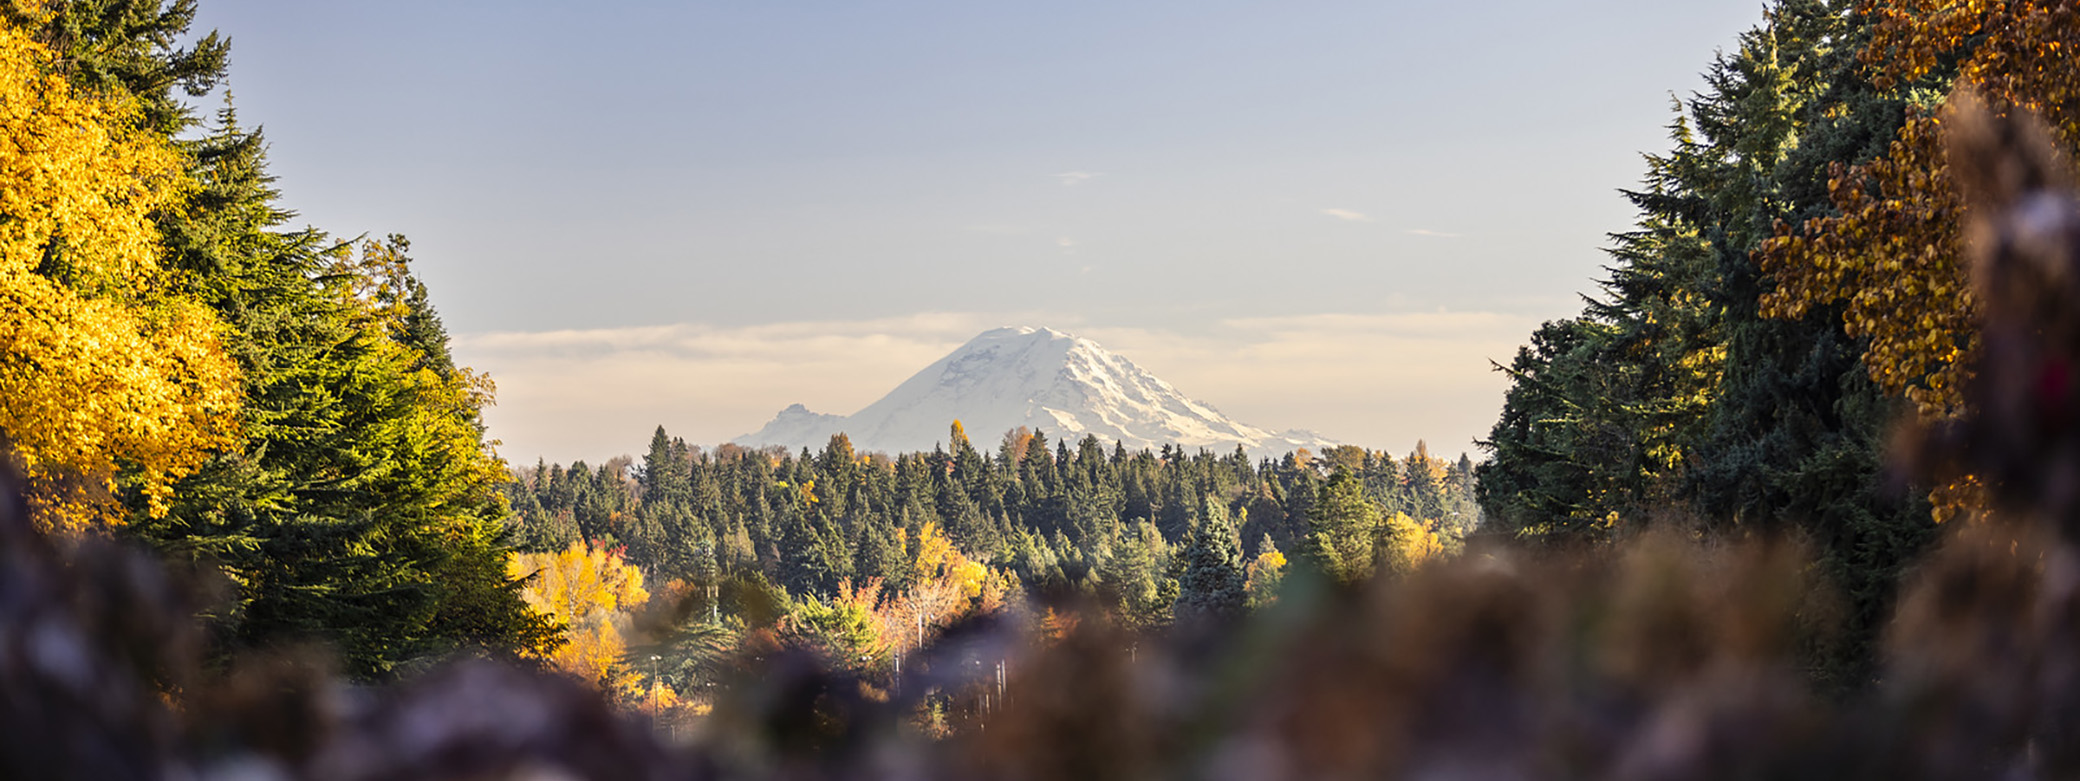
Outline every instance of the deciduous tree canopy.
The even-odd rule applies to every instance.
[[[175,295],[159,260],[159,232],[151,215],[181,199],[188,188],[179,155],[168,140],[145,128],[133,96],[82,92],[63,79],[64,61],[19,24],[0,25],[0,421],[34,487],[39,519],[67,530],[121,520],[114,497],[119,469],[125,467],[152,515],[163,514],[174,480],[196,469],[214,448],[230,441],[232,413],[238,406],[237,371],[224,351],[219,323],[205,307]]]
[[[388,676],[406,664],[471,646],[508,654],[553,643],[554,626],[527,608],[505,571],[503,467],[487,448],[478,412],[490,395],[490,382],[454,364],[427,289],[411,273],[405,240],[335,242],[314,229],[286,230],[258,134],[243,130],[228,103],[211,127],[199,127],[175,90],[198,94],[223,77],[227,46],[212,33],[182,46],[195,7],[190,0],[11,3],[0,9],[0,328],[0,423],[36,484],[37,516],[50,526],[92,533],[120,532],[230,577],[234,594],[210,612],[219,655],[310,641],[328,642],[358,676]]]

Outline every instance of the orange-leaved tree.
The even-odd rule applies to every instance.
[[[1869,340],[1863,361],[1877,385],[1911,400],[1923,420],[1940,420],[1964,413],[1961,389],[1975,340],[1976,307],[1962,259],[1964,209],[1944,157],[1944,112],[1913,109],[1886,155],[1858,166],[1833,165],[1828,188],[1835,214],[1794,226],[1780,225],[1776,237],[1764,243],[1757,256],[1763,270],[1776,276],[1776,288],[1761,301],[1766,316],[1796,318],[1821,305],[1840,304],[1848,333]],[[1860,56],[1882,89],[1923,81],[1948,58],[1958,57],[1956,89],[1977,93],[1997,111],[2028,107],[2052,122],[2066,151],[2080,147],[2080,69],[2069,64],[2080,43],[2080,9],[2060,0],[1885,0],[1865,8],[1877,21],[1872,39]]]
[[[1877,386],[1908,400],[1923,423],[1953,419],[1968,414],[1963,389],[1977,344],[1978,302],[1971,291],[1964,259],[1965,208],[1944,155],[1946,111],[1913,107],[1885,155],[1857,166],[1833,164],[1827,186],[1834,214],[1784,226],[1756,252],[1761,269],[1775,276],[1776,287],[1759,302],[1766,317],[1798,318],[1820,306],[1839,305],[1847,333],[1867,340],[1862,362]],[[1996,112],[2028,108],[2049,120],[2064,152],[2080,149],[2080,70],[2070,65],[2080,43],[2080,10],[2062,0],[1880,0],[1864,8],[1876,21],[1873,37],[1859,56],[1880,88],[1911,91],[1952,60],[1957,74],[1948,101],[1981,100]],[[1938,519],[1981,504],[1977,478],[1968,475],[1934,491]]]

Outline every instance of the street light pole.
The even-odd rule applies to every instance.
[[[656,709],[655,694],[661,682],[658,668],[661,656],[653,653],[650,657],[652,664],[652,685],[651,689],[652,699],[652,707]],[[670,730],[672,738],[676,742],[676,723],[670,723]],[[665,715],[662,708],[656,708],[657,715],[662,719]]]

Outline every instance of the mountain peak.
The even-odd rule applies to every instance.
[[[860,449],[893,452],[924,451],[943,443],[951,420],[962,420],[972,435],[993,439],[996,434],[1022,425],[1073,441],[1089,434],[1136,449],[1167,444],[1223,450],[1239,445],[1259,455],[1277,455],[1297,447],[1321,448],[1333,443],[1306,432],[1277,433],[1232,421],[1211,406],[1183,395],[1168,383],[1092,341],[1048,328],[1010,325],[983,332],[904,382],[886,396],[851,416],[821,415],[795,404],[759,431],[736,439],[737,444],[819,448],[833,434],[843,430]]]
[[[970,340],[967,344],[974,345],[995,342],[1006,342],[1010,341],[1031,342],[1065,341],[1078,342],[1088,341],[1060,331],[1045,327],[1023,326],[1003,326],[985,331]]]

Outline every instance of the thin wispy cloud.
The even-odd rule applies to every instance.
[[[1372,218],[1362,213],[1350,210],[1334,208],[1321,210],[1323,214],[1347,221],[1358,222],[1373,222]]]
[[[1120,329],[1091,326],[1079,332],[1124,355],[1194,397],[1245,423],[1275,429],[1304,428],[1350,443],[1405,452],[1421,437],[1436,451],[1452,454],[1472,450],[1472,439],[1488,435],[1508,386],[1507,376],[1493,370],[1488,360],[1507,362],[1538,322],[1536,317],[1502,313],[1437,311],[1393,313],[1340,313],[1229,319],[1203,333],[1187,334],[1165,329]]]
[[[1376,313],[1323,313],[1287,316],[1230,318],[1222,321],[1222,325],[1242,332],[1259,334],[1282,341],[1301,342],[1315,341],[1332,346],[1346,343],[1355,338],[1404,339],[1471,339],[1487,342],[1509,342],[1511,348],[1537,325],[1536,318],[1506,313],[1471,311],[1453,311],[1441,308],[1435,311]]]
[[[501,456],[529,464],[537,458],[596,461],[633,451],[658,424],[694,443],[715,444],[756,429],[786,405],[798,402],[820,412],[851,414],[982,330],[1011,323],[1046,322],[1045,318],[1000,311],[996,313],[932,313],[906,317],[821,322],[807,321],[735,326],[695,323],[620,328],[462,334],[453,339],[458,361],[490,374],[498,384],[497,404],[484,412],[493,435],[502,440]]]
[[[1424,229],[1411,229],[1404,232],[1409,235],[1438,238],[1460,238],[1463,234],[1441,232]]]
[[[1056,238],[1056,244],[1064,254],[1073,254],[1076,250],[1079,244],[1074,238],[1065,236]]]
[[[1088,172],[1079,170],[1060,173],[1052,175],[1063,186],[1075,186],[1104,175],[1102,172]]]
[[[963,230],[967,232],[997,235],[1013,235],[1026,233],[1030,229],[1018,225],[990,223],[964,226]]]

